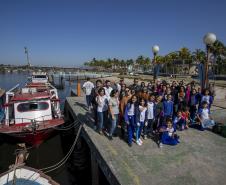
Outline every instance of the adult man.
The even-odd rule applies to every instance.
[[[106,80],[105,83],[105,88],[104,86],[105,94],[106,95],[108,100],[110,99],[110,96],[111,92],[113,89],[111,86],[111,82],[108,80]]]
[[[91,92],[94,87],[94,84],[91,82],[89,77],[87,77],[87,81],[83,84],[82,88],[86,96],[86,100],[89,111],[91,108]]]
[[[138,95],[138,94],[140,91],[140,86],[138,84],[138,79],[136,78],[135,77],[134,82],[130,87],[131,90],[134,90],[136,95]]]

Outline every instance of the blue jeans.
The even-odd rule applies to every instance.
[[[111,126],[109,130],[109,136],[113,136],[112,135],[115,131],[118,125],[118,114],[114,114],[115,119],[113,120],[111,115]]]
[[[136,129],[136,141],[140,139],[141,133],[144,126],[144,122],[140,122],[140,126],[137,126]]]
[[[107,112],[108,111],[103,111],[105,112],[97,112],[97,118],[98,122],[97,127],[98,125],[98,131],[101,131],[103,128],[104,124],[107,120],[106,116]]]
[[[215,124],[214,120],[208,119],[205,120],[201,123],[203,128],[207,128],[215,125]]]
[[[129,123],[127,126],[128,138],[128,143],[131,144],[132,142],[133,135],[135,131],[135,116],[134,115],[132,116],[128,116],[129,120],[128,119]]]
[[[86,95],[86,102],[88,107],[92,106],[91,105],[91,100],[92,96],[90,95]]]
[[[153,127],[154,119],[148,119],[148,124],[146,127],[144,124],[144,135],[146,135],[150,133],[152,134],[153,132]]]

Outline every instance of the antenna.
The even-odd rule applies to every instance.
[[[24,50],[27,57],[27,66],[30,67],[31,66],[29,58],[28,51],[27,47],[24,47]]]

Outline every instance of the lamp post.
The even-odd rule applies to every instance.
[[[216,35],[213,33],[208,33],[204,36],[203,40],[206,46],[207,58],[206,60],[204,69],[205,69],[204,79],[204,83],[202,83],[203,85],[202,89],[207,88],[208,86],[208,78],[209,62],[209,53],[210,47],[216,40]]]
[[[152,47],[152,51],[154,56],[153,62],[154,66],[154,84],[156,79],[156,78],[158,74],[158,70],[159,70],[157,65],[156,67],[156,56],[159,51],[159,46],[157,45],[155,45]]]

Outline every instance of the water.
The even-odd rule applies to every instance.
[[[77,145],[75,150],[67,163],[63,166],[55,171],[54,171],[46,175],[50,175],[52,179],[63,185],[77,185],[84,184],[88,185],[91,184],[90,177],[90,156],[88,147],[84,141],[80,138]],[[53,165],[61,160],[65,156],[74,140],[74,135],[70,133],[61,133],[49,139],[43,143],[37,148],[32,148],[29,152],[29,156],[26,165],[37,169],[42,168]],[[0,138],[0,173],[5,172],[11,164],[15,163],[15,156],[14,152],[17,147],[15,143],[10,143],[5,141],[4,139]],[[7,73],[5,74],[0,74],[0,87],[6,90],[10,89],[14,86],[19,83],[23,86],[25,84],[29,75],[28,73],[15,73],[11,74]],[[62,109],[66,97],[70,95],[70,91],[76,87],[76,83],[69,85],[69,83],[65,81],[65,88],[58,91],[61,101]]]

